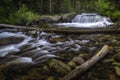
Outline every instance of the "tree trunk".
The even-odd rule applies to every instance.
[[[50,0],[50,9],[49,10],[51,15],[52,11],[52,0]]]

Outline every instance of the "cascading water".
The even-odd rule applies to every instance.
[[[100,15],[93,13],[82,13],[81,15],[77,15],[77,16],[73,18],[71,23],[59,23],[55,25],[66,27],[79,27],[77,28],[82,27],[85,28],[83,27],[92,28],[101,27],[105,27],[113,24],[110,20],[109,18],[100,16]]]
[[[15,63],[33,63],[31,64],[36,63],[40,63],[50,58],[52,58],[59,57],[57,53],[64,52],[71,52],[71,51],[75,52],[79,52],[81,49],[81,45],[86,44],[90,41],[88,40],[74,40],[70,39],[66,41],[60,42],[62,41],[58,42],[51,42],[50,40],[52,39],[61,37],[63,35],[50,34],[43,32],[39,33],[39,35],[37,39],[33,38],[34,37],[28,36],[26,35],[21,32],[14,33],[12,32],[5,32],[3,29],[3,33],[1,30],[0,35],[0,58],[1,62],[8,63],[10,64]],[[3,63],[0,63],[0,65],[1,64]],[[33,49],[34,48],[36,49]]]

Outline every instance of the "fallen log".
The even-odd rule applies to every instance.
[[[75,34],[89,34],[102,33],[110,33],[108,34],[112,33],[116,33],[114,34],[119,33],[120,33],[120,27],[119,29],[109,28],[54,28],[56,27],[52,28],[45,28],[41,27],[43,28],[39,27],[34,27],[28,26],[30,27],[22,26],[11,25],[5,24],[0,24],[0,27],[3,28],[12,28],[21,29],[30,30],[34,30],[47,32],[54,33],[52,32],[57,33],[68,34],[72,34],[70,33]]]
[[[94,56],[87,61],[81,65],[77,67],[77,68],[70,72],[65,76],[61,79],[59,80],[75,80],[73,79],[77,77],[80,76],[80,74],[81,74],[91,67],[92,66],[98,61],[102,58],[109,52],[109,48],[108,45],[104,45],[102,49]]]

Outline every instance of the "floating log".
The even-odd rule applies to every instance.
[[[75,69],[69,73],[64,77],[61,79],[59,80],[75,80],[73,79],[77,77],[80,76],[80,74],[81,74],[91,67],[92,66],[102,58],[109,52],[109,48],[108,45],[104,45],[102,49],[94,56],[81,65],[79,66]]]
[[[68,34],[72,33],[73,34],[89,34],[102,33],[120,33],[120,28],[116,29],[112,28],[45,28],[37,27],[33,27],[19,26],[4,24],[0,24],[0,27],[13,28],[20,29],[33,30],[41,31],[48,32],[53,33],[51,32],[57,33]]]

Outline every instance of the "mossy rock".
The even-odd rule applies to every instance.
[[[80,57],[74,57],[73,60],[74,62],[80,65],[84,63],[85,62],[83,58],[79,56]]]
[[[52,43],[63,42],[66,40],[62,37],[55,37],[57,38],[53,38],[49,41]]]
[[[115,55],[114,58],[116,61],[120,62],[120,53],[119,53]]]
[[[50,62],[48,64],[51,69],[58,73],[62,75],[66,74],[71,71],[71,68],[61,61],[56,59],[54,59],[50,60]]]
[[[21,42],[25,39],[22,37],[17,37],[11,36],[13,37],[9,37],[0,39],[0,46],[4,46],[14,44],[16,44]]]
[[[117,49],[116,52],[120,54],[120,49]],[[119,48],[120,48],[120,47],[119,46]]]
[[[119,46],[120,46],[120,41],[116,42],[116,45]]]
[[[76,63],[75,62],[71,60],[72,61],[70,61],[66,64],[73,69],[77,67]]]

